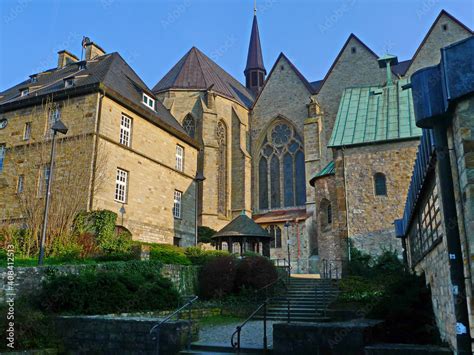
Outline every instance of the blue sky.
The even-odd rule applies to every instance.
[[[86,35],[109,52],[118,51],[151,88],[194,44],[242,83],[253,13],[253,0],[147,0],[71,0],[67,1],[51,0],[1,0],[0,5],[0,92],[24,80],[31,74],[57,66],[57,51],[66,49],[80,56],[82,35]],[[474,28],[474,1],[467,0],[257,0],[258,16],[263,53],[266,67],[269,72],[280,51],[284,52],[310,81],[317,80],[323,77],[351,32],[355,34],[379,55],[387,51],[396,55],[402,60],[410,58],[441,9],[445,9],[471,28]]]

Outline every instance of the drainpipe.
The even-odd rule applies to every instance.
[[[456,341],[458,354],[472,354],[468,310],[466,297],[466,293],[463,261],[460,235],[457,217],[457,212],[454,191],[453,177],[452,177],[446,125],[437,124],[433,129],[439,174],[441,200],[446,232],[447,248],[449,259],[449,268],[453,294],[456,323]]]
[[[95,183],[97,164],[98,149],[99,137],[100,124],[102,108],[102,102],[105,95],[102,91],[98,95],[98,103],[96,107],[96,115],[95,130],[94,139],[93,146],[94,144],[93,151],[93,156],[91,176],[90,192],[89,197],[88,205],[89,211],[93,211],[93,203],[94,195]]]

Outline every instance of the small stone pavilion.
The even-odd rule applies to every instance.
[[[241,214],[234,219],[228,224],[215,234],[212,238],[218,250],[223,250],[227,249],[230,253],[236,252],[240,252],[241,255],[248,251],[259,253],[266,257],[270,257],[270,247],[271,237],[268,232],[256,223],[245,214]]]

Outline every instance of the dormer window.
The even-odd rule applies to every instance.
[[[30,77],[30,82],[32,83],[36,83],[38,80],[38,78],[36,74],[32,75]]]
[[[155,109],[155,99],[154,99],[148,95],[144,93],[143,94],[143,103],[147,106],[153,110]]]
[[[65,88],[69,88],[74,86],[74,78],[66,78],[68,79],[64,79],[64,84]]]
[[[29,88],[22,88],[24,89],[20,89],[20,95],[21,97],[26,96],[29,94]]]
[[[78,69],[81,70],[85,70],[87,66],[86,63],[86,61],[82,61],[78,62]]]

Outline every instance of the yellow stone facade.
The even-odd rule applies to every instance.
[[[55,185],[60,185],[61,179],[73,175],[87,180],[80,193],[71,196],[81,201],[80,210],[108,209],[119,214],[117,222],[130,230],[134,239],[148,242],[175,243],[182,245],[193,245],[195,240],[195,184],[193,180],[196,171],[197,149],[149,120],[111,96],[98,92],[54,102],[61,108],[61,120],[70,129],[65,136],[58,134],[56,161],[53,179],[53,201]],[[38,190],[42,177],[42,167],[49,162],[51,140],[44,135],[47,130],[48,111],[45,104],[4,112],[2,116],[8,118],[8,125],[0,131],[0,144],[5,144],[6,151],[3,169],[1,173],[0,202],[1,220],[22,222],[24,211],[21,205],[21,196],[27,193],[37,195],[34,200],[41,212],[44,208],[44,192]],[[128,171],[127,201],[123,204],[114,199],[117,168]],[[120,125],[122,114],[132,119],[131,142],[129,147],[119,144]],[[182,192],[182,218],[173,218],[174,190]],[[184,171],[176,170],[176,145],[184,148]],[[26,122],[31,122],[31,137],[28,141],[23,139]],[[23,175],[23,193],[17,193],[19,175]],[[75,168],[84,171],[79,175],[74,172]],[[124,206],[123,221],[120,210]]]

